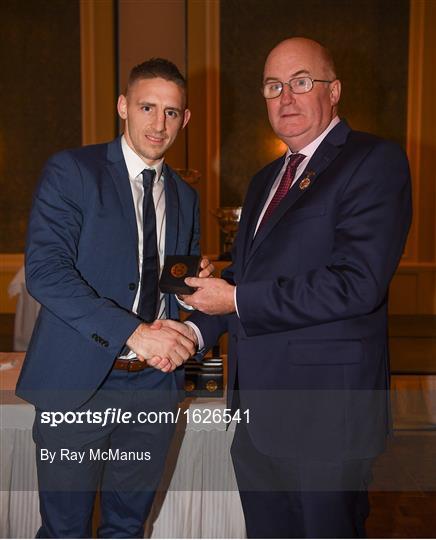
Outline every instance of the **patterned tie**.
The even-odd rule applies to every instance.
[[[144,193],[143,202],[143,255],[141,281],[141,288],[138,309],[138,314],[144,321],[149,322],[154,321],[156,317],[158,294],[158,257],[155,208],[153,198],[153,183],[156,171],[152,169],[146,169],[142,172],[143,180]]]
[[[299,154],[291,154],[286,168],[282,178],[278,187],[265,212],[259,227],[265,224],[268,219],[273,213],[281,201],[287,194],[292,184],[299,164],[303,161],[306,156]]]

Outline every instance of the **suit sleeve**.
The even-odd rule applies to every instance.
[[[117,355],[127,339],[139,324],[140,320],[132,313],[122,308],[108,298],[100,297],[93,288],[81,275],[77,267],[81,233],[85,210],[85,200],[81,172],[74,158],[67,151],[52,157],[44,168],[34,199],[29,223],[25,257],[26,273],[26,283],[30,294],[50,312],[83,335],[86,339],[95,340],[96,335],[103,338],[109,354]]]
[[[377,309],[386,299],[389,283],[401,257],[411,220],[410,176],[407,160],[402,150],[392,143],[381,141],[372,150],[354,173],[339,196],[332,254],[328,265],[294,276],[279,276],[275,279],[241,284],[237,286],[237,301],[241,324],[248,336],[285,331],[346,319],[368,314]]]
[[[204,343],[204,347],[203,354],[217,344],[219,339],[228,330],[229,318],[233,315],[207,315],[199,311],[195,311],[189,318],[190,322],[194,323],[200,332]],[[233,264],[223,270],[221,277],[229,283],[234,284],[234,279]],[[236,243],[235,241],[232,252],[232,259],[235,260],[236,254]]]

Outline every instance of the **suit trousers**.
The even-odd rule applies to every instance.
[[[245,425],[238,424],[232,446],[231,453],[243,509],[248,538],[365,538],[365,521],[369,513],[369,505],[367,487],[371,477],[371,459],[354,460],[333,462],[320,460],[286,459],[268,456],[261,453],[255,448]]]
[[[175,412],[180,395],[176,385],[174,374],[165,374],[153,369],[146,369],[140,372],[129,372],[122,370],[112,370],[103,384],[90,400],[75,411],[66,412],[65,420],[54,427],[54,422],[46,423],[49,411],[37,410],[33,433],[37,451],[37,466],[42,524],[37,536],[41,538],[88,538],[92,536],[91,525],[96,491],[100,489],[101,519],[98,536],[105,538],[142,538],[144,533],[144,523],[150,510],[156,489],[161,477],[167,452],[175,427]],[[131,418],[123,417],[129,422],[122,421],[121,413],[131,413]],[[171,414],[158,416],[159,411]]]

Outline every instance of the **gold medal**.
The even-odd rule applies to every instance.
[[[186,380],[185,382],[184,389],[186,392],[192,392],[195,388],[195,384],[194,382],[190,380]]]
[[[170,272],[172,276],[176,278],[180,278],[184,277],[187,273],[188,269],[187,265],[183,263],[177,263],[172,266]]]
[[[208,380],[206,384],[206,388],[209,392],[213,392],[217,390],[218,386],[217,382],[214,380]]]

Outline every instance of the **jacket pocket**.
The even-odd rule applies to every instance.
[[[322,216],[326,214],[326,207],[322,205],[312,205],[314,206],[309,206],[296,209],[289,212],[289,219],[294,221],[316,217]]]
[[[298,365],[333,365],[356,364],[361,363],[363,356],[363,343],[359,340],[330,340],[308,341],[289,341],[288,345],[289,349],[289,357],[292,363]]]

